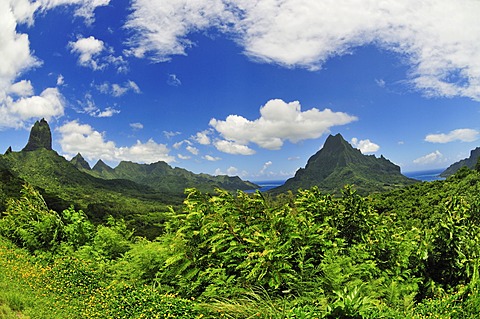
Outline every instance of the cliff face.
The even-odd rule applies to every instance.
[[[50,128],[48,124],[45,119],[39,120],[41,121],[36,121],[34,125],[31,130],[28,142],[26,146],[24,147],[22,151],[32,151],[37,150],[43,148],[48,150],[52,150],[52,137]]]
[[[274,190],[274,192],[285,191],[290,190],[295,191],[300,188],[306,189],[316,186],[322,190],[328,192],[339,193],[345,184],[353,184],[360,193],[365,193],[388,190],[396,187],[414,183],[415,181],[402,175],[399,167],[384,157],[377,158],[373,155],[363,155],[359,150],[354,148],[339,134],[334,136],[330,135],[327,139],[322,149],[320,150],[308,160],[307,165],[297,171],[294,177],[286,181],[284,185]]]
[[[471,151],[469,157],[459,161],[451,165],[444,171],[439,175],[442,177],[447,177],[456,173],[460,168],[465,166],[473,170],[475,166],[480,157],[480,147],[477,147],[477,148]]]

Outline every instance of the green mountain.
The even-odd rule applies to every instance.
[[[42,120],[36,122],[31,130],[28,142],[26,146],[24,147],[23,151],[31,151],[43,148],[48,150],[52,150],[52,137],[50,128],[46,120],[42,118]]]
[[[323,191],[333,193],[339,193],[345,184],[353,184],[355,188],[358,192],[363,194],[384,191],[414,183],[419,181],[408,178],[401,174],[400,167],[394,164],[382,156],[378,159],[373,155],[363,155],[359,150],[354,148],[339,134],[334,136],[330,135],[327,139],[322,149],[310,158],[305,167],[298,170],[293,178],[288,179],[285,184],[272,190],[272,193],[276,193],[288,191],[295,191],[301,188],[306,189],[316,186]]]
[[[185,189],[194,187],[202,191],[212,191],[217,188],[233,191],[238,190],[248,190],[258,188],[258,186],[250,182],[241,180],[239,177],[221,176],[213,176],[206,174],[196,174],[181,168],[173,168],[165,162],[160,161],[152,164],[140,164],[127,161],[120,162],[118,166],[114,168],[109,167],[103,161],[99,160],[91,170],[85,170],[93,176],[105,179],[124,179],[133,181],[139,184],[148,186],[158,191],[176,193],[183,193]]]
[[[81,169],[90,170],[91,168],[88,162],[84,159],[80,153],[78,153],[75,157],[74,156],[70,162],[78,169]]]
[[[0,155],[0,189],[2,193],[0,200],[3,206],[6,199],[15,192],[18,197],[18,191],[26,181],[41,191],[51,209],[61,211],[72,204],[85,211],[95,220],[101,220],[105,215],[128,216],[134,214],[143,214],[153,212],[164,212],[168,210],[167,205],[180,205],[185,197],[184,189],[190,187],[196,187],[203,190],[213,191],[217,186],[227,190],[248,189],[256,188],[256,185],[243,181],[239,178],[223,177],[214,177],[202,174],[195,174],[182,169],[174,168],[163,162],[148,165],[123,162],[114,170],[100,159],[92,169],[82,156],[78,153],[70,162],[51,149],[52,139],[50,128],[47,122],[43,120],[36,122],[32,128],[27,146],[21,152],[15,152],[9,149],[4,155]]]
[[[471,169],[474,169],[476,164],[480,157],[480,147],[478,147],[471,151],[470,156],[471,157],[469,157],[459,161],[451,165],[444,171],[439,175],[442,177],[447,177],[452,175],[456,173],[460,168],[465,166]]]

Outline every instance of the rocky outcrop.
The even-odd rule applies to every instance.
[[[37,150],[43,148],[48,150],[52,150],[52,138],[51,131],[49,125],[45,119],[39,120],[41,121],[36,121],[30,132],[29,140],[27,144],[22,151],[32,151]]]

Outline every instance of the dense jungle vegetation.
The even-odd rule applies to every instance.
[[[418,183],[392,192],[360,197],[353,186],[345,186],[342,196],[331,196],[313,188],[271,197],[267,194],[238,192],[234,194],[219,189],[214,195],[187,188],[183,208],[161,212],[161,235],[152,240],[138,236],[122,219],[111,217],[104,223],[94,224],[85,213],[72,207],[59,212],[49,209],[40,193],[29,185],[24,185],[18,198],[9,198],[0,219],[0,318],[298,318],[476,318],[480,315],[479,276],[480,254],[480,171],[464,168],[444,181]]]

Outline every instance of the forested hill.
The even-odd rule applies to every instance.
[[[442,177],[447,177],[452,175],[456,173],[460,168],[465,167],[472,169],[474,169],[477,163],[480,158],[480,147],[477,147],[477,148],[471,151],[469,157],[459,161],[451,165],[444,171],[439,175]]]
[[[93,176],[105,179],[124,179],[133,181],[139,184],[148,186],[158,191],[175,193],[179,194],[183,193],[186,188],[194,187],[203,191],[212,191],[217,188],[233,191],[240,190],[250,190],[258,188],[259,186],[247,181],[244,181],[237,176],[232,177],[224,175],[216,176],[205,174],[196,174],[182,168],[173,168],[165,162],[160,161],[150,164],[140,164],[128,161],[121,161],[117,167],[111,168],[100,159],[91,170],[86,162],[79,153],[72,161],[79,169]]]
[[[316,185],[322,191],[333,193],[339,193],[345,184],[353,184],[359,193],[366,194],[373,192],[385,191],[412,184],[419,181],[409,178],[401,174],[400,167],[383,157],[377,158],[373,155],[363,155],[359,150],[354,148],[339,134],[334,136],[330,135],[327,139],[322,149],[319,151],[308,160],[306,167],[298,170],[293,178],[287,180],[284,185],[272,190],[273,193],[277,193],[284,192],[288,190],[295,191],[301,188],[306,189]]]

